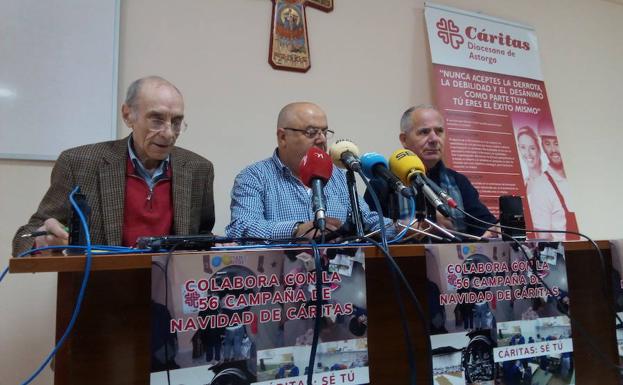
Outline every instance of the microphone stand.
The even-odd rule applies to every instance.
[[[442,241],[445,239],[444,238],[428,232],[429,231],[419,229],[413,226],[419,222],[415,219],[414,221],[409,224],[410,225],[405,225],[399,222],[396,222],[397,225],[402,228],[407,228],[413,232],[413,234],[403,238],[403,241],[406,240],[416,237],[418,235],[424,235],[432,239],[434,239],[438,241]]]
[[[426,220],[428,216],[427,214],[428,210],[428,203],[424,195],[420,186],[414,183],[413,185],[416,190],[415,203],[416,205],[415,210],[415,217],[418,222],[421,222]]]
[[[416,218],[419,222],[423,222],[428,224],[430,229],[431,227],[436,229],[451,239],[457,239],[453,235],[447,232],[441,227],[435,223],[436,219],[436,210],[434,206],[427,200],[423,192],[422,184],[418,183],[413,183],[417,193],[416,198]],[[433,240],[433,237],[429,237],[429,242]]]
[[[452,240],[456,240],[461,241],[447,229],[439,225],[433,221],[427,218],[425,221],[426,223],[435,228],[442,233]]]
[[[436,222],[436,215],[437,211],[434,205],[431,203],[426,199],[425,198],[426,208],[426,219],[432,221],[432,222]]]
[[[425,197],[421,194],[416,194],[416,208],[415,219],[407,225],[400,222],[400,215],[401,213],[399,201],[403,199],[401,195],[395,191],[391,191],[388,203],[388,208],[386,218],[390,218],[393,220],[393,224],[386,225],[387,228],[396,225],[401,228],[407,228],[414,233],[406,236],[401,240],[405,241],[420,235],[424,235],[430,239],[443,242],[444,238],[424,230],[414,227],[417,223],[426,222],[426,216],[425,211],[421,209],[426,206],[418,200]],[[380,232],[380,230],[376,230],[366,235],[369,237],[375,235]]]
[[[355,227],[356,235],[360,237],[364,236],[363,223],[361,212],[358,200],[358,196],[354,172],[351,170],[347,170],[346,173],[347,184],[349,196],[351,207],[351,219]]]

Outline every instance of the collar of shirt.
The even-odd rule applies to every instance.
[[[165,177],[169,166],[170,160],[170,154],[167,158],[160,162],[159,166],[151,173],[146,169],[140,160],[136,155],[133,148],[133,140],[131,134],[128,141],[128,150],[129,156],[131,161],[134,166],[136,173],[146,182],[150,189],[160,180]]]
[[[304,188],[309,195],[311,195],[311,189],[303,184],[299,178],[295,176],[289,168],[285,165],[283,163],[280,159],[278,153],[278,148],[276,148],[273,153],[272,160],[275,164],[277,169],[281,170],[282,175],[286,178],[291,178],[297,182],[300,186]]]
[[[552,168],[549,164],[546,170],[549,174],[550,174],[554,181],[558,183],[566,181],[566,178],[559,174],[559,172]]]
[[[440,177],[441,172],[445,169],[445,165],[444,165],[443,161],[439,160],[432,168],[428,169],[426,173],[428,177],[435,181],[438,181]]]

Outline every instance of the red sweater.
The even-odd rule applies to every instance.
[[[127,246],[135,246],[137,238],[143,236],[159,236],[171,234],[173,226],[173,205],[171,184],[172,169],[169,167],[164,177],[156,182],[151,191],[147,184],[136,172],[131,160],[127,159],[124,211],[124,219],[122,237],[122,245]]]

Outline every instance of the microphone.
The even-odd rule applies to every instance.
[[[410,150],[401,149],[394,152],[390,157],[389,165],[392,172],[400,177],[406,183],[414,183],[419,187],[426,198],[445,218],[451,215],[442,201],[427,183],[425,172],[425,167],[421,159]]]
[[[363,220],[359,203],[354,172],[361,173],[361,164],[359,158],[359,151],[356,145],[352,142],[348,140],[340,139],[331,146],[329,153],[334,163],[338,168],[347,168],[346,176],[351,212],[349,218],[353,223],[358,236],[364,236],[364,231]]]
[[[352,142],[345,139],[339,139],[329,148],[329,153],[335,165],[340,168],[357,172],[361,171],[361,164],[359,158],[359,148]]]
[[[71,211],[71,217],[69,221],[69,236],[68,245],[86,246],[87,242],[87,235],[83,228],[80,217],[76,209],[72,204]],[[87,225],[90,225],[90,217],[91,209],[88,204],[86,195],[84,194],[78,189],[74,195],[74,200],[79,209],[83,214],[87,222]],[[72,255],[81,254],[85,251],[77,249],[67,249],[67,254]]]
[[[400,216],[399,204],[398,201],[398,195],[391,190],[386,180],[378,178],[371,178],[369,181],[370,187],[364,192],[364,200],[368,205],[372,211],[378,212],[378,208],[376,206],[373,198],[373,194],[376,194],[380,204],[383,216],[394,220],[398,220]]]
[[[452,208],[457,208],[458,206],[455,200],[444,190],[431,179],[425,175],[422,176],[425,181],[439,197],[443,200]]]
[[[386,181],[393,190],[398,192],[405,197],[409,198],[413,196],[413,190],[407,187],[393,174],[389,170],[387,161],[383,156],[377,153],[371,152],[363,155],[361,158],[362,172],[370,179],[377,177]]]
[[[332,173],[332,162],[330,156],[319,148],[312,146],[301,160],[299,167],[299,173],[301,180],[305,186],[311,188],[312,192],[312,209],[314,213],[314,226],[319,230],[324,231],[326,227],[326,205],[323,193],[323,188],[330,178]]]
[[[209,250],[217,243],[226,243],[234,241],[234,239],[212,235],[186,235],[184,236],[168,235],[154,237],[150,236],[144,236],[137,238],[136,244],[138,249],[149,249],[155,252],[162,250]]]

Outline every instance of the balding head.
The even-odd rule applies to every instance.
[[[279,114],[277,124],[277,136],[279,155],[282,162],[291,170],[294,175],[298,175],[298,169],[299,163],[310,147],[316,146],[326,152],[327,144],[326,137],[320,133],[312,138],[306,136],[304,131],[310,128],[315,128],[323,130],[327,130],[327,120],[326,115],[322,109],[316,104],[309,102],[295,102],[287,105],[282,108]]]
[[[126,98],[124,104],[128,106],[133,113],[138,105],[138,101],[142,92],[146,86],[154,87],[163,86],[169,87],[176,91],[179,95],[183,99],[182,95],[178,88],[173,84],[167,80],[159,76],[153,75],[137,79],[131,83],[127,90],[126,94]]]
[[[307,122],[313,115],[318,114],[323,115],[326,123],[326,116],[323,110],[316,104],[309,102],[294,102],[288,104],[282,108],[278,116],[277,127],[286,127],[305,128],[303,127],[298,127],[302,124],[307,124]]]

